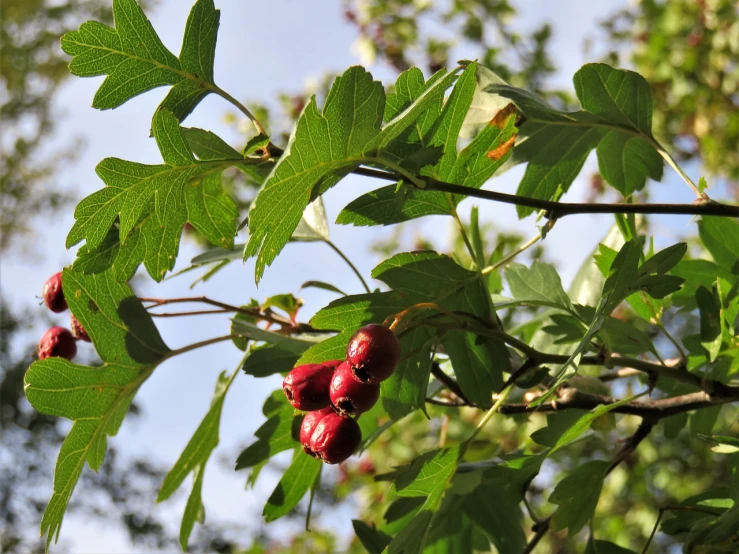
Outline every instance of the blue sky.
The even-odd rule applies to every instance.
[[[343,21],[341,2],[324,2],[215,0],[222,13],[215,72],[218,85],[241,100],[274,98],[279,90],[301,90],[307,81],[329,71],[340,72],[359,61],[350,49],[356,37],[354,28]],[[136,397],[146,417],[137,423],[126,421],[112,443],[125,452],[146,456],[171,467],[206,412],[218,373],[225,369],[232,371],[240,358],[240,352],[223,343],[170,360],[158,368]],[[59,108],[66,114],[56,140],[60,145],[81,134],[89,141],[78,162],[61,173],[60,183],[87,195],[103,186],[93,171],[96,164],[108,155],[145,163],[161,162],[153,140],[148,137],[151,116],[166,90],[145,94],[115,110],[102,112],[89,108],[100,79],[72,79],[65,85],[59,97]],[[157,286],[139,281],[137,291],[148,296],[170,297],[197,294],[235,303],[285,292],[297,293],[301,283],[310,279],[329,281],[347,292],[360,292],[358,280],[330,249],[320,244],[291,244],[268,270],[258,290],[254,285],[253,262],[234,264],[195,291],[188,291],[192,273]],[[596,35],[596,21],[613,12],[621,3],[578,0],[555,2],[540,0],[519,3],[525,28],[532,28],[547,20],[554,24],[552,51],[561,70],[554,80],[556,86],[571,87],[571,76],[584,61],[581,47],[586,37]],[[65,251],[64,239],[73,222],[72,213],[60,214],[38,231],[44,259],[17,254],[3,260],[3,288],[14,291],[11,305],[32,307],[46,277],[74,260],[74,251]],[[275,475],[263,475],[254,491],[243,491],[246,474],[222,470],[218,463],[211,463],[205,475],[204,501],[209,516],[245,525],[244,542],[250,530],[260,526],[261,509],[275,484]],[[212,461],[227,453],[232,455],[251,442],[253,432],[262,422],[261,405],[268,392],[280,386],[279,378],[258,380],[242,375],[237,378],[225,402],[221,428],[221,444]],[[578,216],[561,220],[545,243],[567,282],[610,225],[609,216]],[[77,552],[127,552],[133,549],[123,535],[102,531],[69,513],[62,530],[62,538]],[[228,320],[216,316],[209,319],[181,318],[157,321],[165,340],[173,348],[228,332]],[[332,226],[332,239],[347,252],[366,277],[380,259],[369,251],[369,243],[388,230]],[[169,50],[178,52],[190,2],[165,0],[149,16]],[[231,106],[218,97],[208,96],[187,121],[187,125],[211,129],[238,145],[243,141],[222,119]],[[530,238],[537,231],[532,217],[519,223],[513,207],[479,202],[482,218]],[[353,175],[324,197],[331,222],[346,203],[379,184]],[[690,191],[666,169],[667,178],[656,189],[655,199],[692,202]],[[442,218],[428,218],[419,227],[443,249],[448,242],[450,222]],[[301,319],[305,319],[336,296],[325,292],[308,290],[302,295],[306,302]],[[185,498],[183,493],[163,506],[151,506],[172,521],[172,532],[177,529]],[[664,232],[666,241],[689,230],[689,217],[669,226],[656,217],[655,232]],[[514,192],[523,168],[516,168],[487,186],[505,192]],[[567,198],[577,201],[583,196],[586,177],[596,166],[593,156]],[[183,268],[198,249],[184,242],[177,265]],[[388,82],[391,74],[383,67],[372,67],[375,77]],[[473,201],[463,202],[459,211],[466,220]],[[57,322],[66,325],[65,314]]]

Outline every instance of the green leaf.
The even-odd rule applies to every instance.
[[[264,507],[263,515],[268,523],[286,515],[291,512],[309,489],[321,470],[321,462],[313,457],[306,455],[301,447],[295,449],[292,462],[283,475]]]
[[[696,291],[695,297],[700,313],[700,331],[701,343],[709,355],[709,361],[713,362],[716,358],[721,348],[722,334],[721,301],[715,287],[710,291],[701,285]]]
[[[423,552],[425,554],[467,554],[473,551],[473,533],[474,527],[471,520],[464,512],[459,509],[460,499],[447,500],[434,517]]]
[[[735,273],[734,267],[739,259],[739,254],[737,254],[737,244],[739,244],[739,221],[725,217],[713,217],[707,216],[701,218],[698,224],[699,235],[701,240],[712,256],[715,262],[721,266]]]
[[[138,389],[170,351],[164,343],[144,307],[126,284],[118,282],[110,272],[89,276],[66,268],[63,273],[65,296],[71,310],[86,330],[104,363],[99,367],[87,367],[54,357],[32,363],[24,379],[26,397],[33,407],[40,412],[69,419],[74,422],[61,448],[55,469],[54,490],[41,522],[41,534],[47,534],[47,546],[58,537],[65,510],[86,461],[95,472],[100,468],[107,448],[107,437],[116,434]]]
[[[568,430],[587,413],[583,410],[575,409],[569,409],[564,411],[547,414],[547,426],[540,429],[531,434],[530,438],[538,444],[549,447],[554,447],[562,435]]]
[[[187,544],[195,521],[204,510],[201,500],[202,484],[205,467],[212,452],[218,444],[221,413],[226,394],[238,371],[228,378],[224,370],[219,376],[210,408],[175,464],[165,478],[157,498],[157,503],[166,500],[176,491],[190,472],[194,473],[194,485],[183,516],[180,533],[180,541],[183,551],[187,550]]]
[[[381,391],[382,405],[392,420],[397,421],[412,411],[419,408],[425,412],[425,401],[432,361],[431,356],[432,337],[429,330],[421,327],[411,330],[400,337],[401,351],[403,355],[393,375],[381,383]]]
[[[655,151],[652,146],[641,137],[631,136],[621,131],[612,130],[602,134],[596,150],[598,160],[599,172],[605,181],[612,185],[624,196],[629,196],[645,187],[645,176],[660,181],[663,171],[663,160]]]
[[[407,554],[422,552],[434,513],[439,509],[445,490],[455,473],[458,465],[460,452],[458,448],[445,448],[428,452],[417,458],[408,466],[401,468],[393,486],[400,497],[427,497],[416,516],[393,539],[384,551],[390,554],[400,553]]]
[[[310,320],[310,324],[313,328],[321,330],[340,331],[337,335],[314,345],[303,354],[298,362],[299,364],[318,363],[330,360],[343,359],[346,355],[346,348],[350,337],[359,328],[369,323],[381,323],[388,317],[401,311],[407,307],[408,299],[392,292],[371,294],[352,295],[332,301],[328,306],[318,311]]]
[[[571,472],[558,483],[549,498],[549,502],[559,505],[552,517],[551,524],[552,530],[558,531],[568,527],[568,535],[573,536],[579,532],[592,517],[596,508],[605,476],[609,465],[609,461],[594,460],[581,465]]]
[[[513,487],[503,487],[497,484],[487,483],[479,486],[471,493],[464,497],[463,508],[465,513],[484,531],[488,538],[495,546],[498,552],[521,552],[526,544],[526,536],[522,527],[523,517],[519,504],[523,498],[521,492]]]
[[[291,350],[289,345],[277,344],[266,344],[252,348],[249,355],[242,368],[245,373],[254,377],[261,378],[280,373],[287,373],[296,365],[301,353]]]
[[[263,413],[269,419],[254,433],[258,440],[241,452],[236,461],[235,469],[238,470],[256,466],[281,452],[294,448],[299,435],[299,428],[302,421],[302,417],[295,417],[293,408],[287,401],[283,392],[280,388],[273,392],[264,405]]]
[[[474,94],[477,64],[471,63],[463,72],[433,127],[431,136],[425,139],[419,130],[416,136],[417,143],[442,153],[440,160],[432,160],[422,173],[444,181],[476,189],[480,188],[509,157],[517,134],[515,110],[505,110],[477,135],[461,152],[457,152],[457,144],[461,128]],[[457,206],[464,196],[390,185],[373,191],[358,198],[345,207],[339,215],[337,223],[360,226],[394,224],[427,215],[442,214],[451,215],[451,206]]]
[[[494,96],[502,96],[513,101],[526,118],[520,129],[520,137],[508,166],[524,162],[529,163],[517,192],[520,195],[553,201],[560,191],[567,192],[592,149],[597,149],[600,174],[608,183],[625,196],[643,188],[647,178],[661,179],[663,167],[662,159],[654,148],[654,140],[651,134],[652,99],[648,83],[637,73],[613,68],[603,64],[585,64],[574,76],[574,85],[582,110],[574,112],[565,112],[555,109],[533,94],[504,83],[494,82],[484,87],[484,91]],[[520,206],[517,213],[524,218],[535,210]]]
[[[351,202],[341,210],[335,223],[345,225],[349,224],[357,226],[390,225],[407,221],[429,215],[449,215],[450,208],[443,194],[437,192],[423,191],[406,187],[400,188],[396,185],[389,185],[364,194]]]
[[[206,161],[237,159],[243,156],[228,144],[221,138],[213,132],[197,128],[187,128],[183,127],[181,130],[192,152],[199,160]]]
[[[718,277],[729,282],[735,279],[727,267],[715,263],[708,260],[698,259],[682,260],[671,270],[672,274],[684,279],[684,286],[678,294],[686,296],[695,296],[698,287],[702,286],[709,290]]]
[[[385,106],[385,94],[380,83],[361,67],[352,67],[336,79],[329,92],[322,112],[317,108],[315,95],[308,101],[295,127],[285,152],[275,166],[254,202],[249,221],[250,238],[244,253],[246,257],[257,257],[255,273],[256,281],[260,280],[266,267],[271,264],[293,234],[307,205],[314,199],[337,183],[346,175],[364,163],[382,163],[382,158],[376,155],[417,120],[430,103],[451,84],[453,77],[440,79],[410,106],[383,127],[382,123]]]
[[[558,274],[553,266],[537,261],[529,268],[517,263],[509,264],[506,269],[506,279],[514,299],[528,301],[552,307],[558,307],[572,313],[572,305],[570,299],[563,288]]]
[[[333,292],[337,293],[343,296],[347,296],[347,294],[332,284],[321,281],[310,280],[303,283],[300,288],[301,290],[307,288],[316,288]]]
[[[490,337],[483,337],[473,333],[461,331],[453,331],[446,334],[443,340],[444,347],[450,358],[459,385],[465,395],[481,409],[487,409],[492,406],[492,394],[499,391],[503,384],[503,371],[508,371],[510,367],[509,353],[505,344],[501,340]]]
[[[649,85],[645,79],[636,72],[615,69],[603,63],[591,63],[583,66],[575,75],[573,79],[577,96],[583,108],[601,121],[632,129],[647,137],[651,137],[652,99]]]
[[[557,345],[564,344],[569,344],[579,342],[586,330],[582,322],[579,318],[565,314],[553,314],[549,317],[550,325],[540,327],[542,331],[558,338],[553,343]]]
[[[393,538],[377,529],[374,525],[371,526],[360,520],[352,519],[352,525],[355,533],[362,545],[369,554],[381,554]]]
[[[276,308],[281,310],[294,319],[297,313],[304,303],[302,299],[295,297],[291,292],[286,294],[280,294],[269,297],[262,303],[260,307],[262,311],[266,310],[269,308]]]
[[[94,96],[93,107],[100,109],[115,108],[132,98],[153,88],[168,85],[173,87],[161,105],[174,113],[178,120],[183,120],[208,93],[218,90],[213,81],[213,68],[217,33],[220,15],[212,0],[198,0],[193,7],[188,18],[179,60],[164,46],[143,11],[134,0],[113,0],[113,13],[116,27],[112,28],[95,21],[84,22],[79,30],[65,34],[61,41],[62,49],[73,58],[69,66],[74,75],[85,77],[108,75]]]
[[[487,290],[477,274],[462,267],[449,257],[432,251],[418,251],[398,254],[383,262],[373,269],[371,276],[384,282],[396,291],[403,293],[407,296],[414,295],[423,299],[408,303],[411,305],[420,301],[436,302],[442,307],[451,311],[463,311],[486,319],[490,318]]]
[[[643,395],[643,393],[628,397],[612,404],[602,405],[583,415],[560,436],[552,448],[547,452],[547,456],[550,456],[562,448],[571,443],[584,433],[591,425],[594,421],[612,410],[629,403],[635,399]]]
[[[67,248],[85,239],[88,254],[99,247],[110,247],[106,240],[115,221],[119,221],[119,243],[128,250],[129,263],[137,264],[143,261],[150,275],[159,282],[174,265],[182,229],[188,220],[210,241],[225,248],[232,248],[238,211],[232,198],[223,191],[220,184],[220,172],[230,166],[238,164],[241,160],[196,161],[172,112],[161,108],[154,116],[153,133],[165,163],[161,165],[145,165],[113,158],[104,159],[95,169],[107,187],[83,199],[75,210],[76,221],[67,238]],[[128,241],[136,242],[132,248]]]
[[[606,317],[598,334],[603,338],[610,352],[615,352],[630,355],[641,354],[645,352],[650,352],[659,357],[650,337],[646,333],[635,327],[633,323],[629,323],[612,317]]]

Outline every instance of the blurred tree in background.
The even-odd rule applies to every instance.
[[[680,157],[700,163],[707,171],[735,187],[739,174],[739,21],[735,4],[728,0],[703,1],[679,0],[667,2],[641,1],[617,12],[603,24],[597,52],[615,65],[630,64],[651,83],[656,107],[653,124],[656,135],[678,146]],[[53,182],[58,168],[73,159],[77,146],[51,151],[47,148],[58,121],[54,95],[68,75],[68,57],[59,49],[59,37],[88,19],[110,21],[110,1],[72,0],[67,2],[8,0],[2,4],[2,98],[2,158],[0,162],[0,251],[6,252],[32,234],[37,220],[26,215],[46,216],[73,200]],[[553,30],[547,23],[524,35],[519,30],[515,2],[485,0],[425,1],[402,0],[356,0],[342,5],[346,19],[357,27],[359,52],[367,60],[377,59],[399,72],[415,64],[431,71],[453,65],[456,46],[475,49],[479,60],[514,85],[533,90],[563,109],[572,104],[570,94],[548,88],[548,80],[557,70],[549,45]],[[668,418],[606,482],[601,499],[609,514],[597,520],[597,529],[638,550],[651,532],[656,510],[709,488],[726,486],[731,478],[730,458],[717,456],[705,448],[699,435],[715,425],[729,435],[737,433],[736,410],[727,408]],[[33,411],[23,398],[22,383],[32,349],[22,346],[20,317],[3,307],[0,348],[0,423],[3,447],[0,463],[0,546],[3,552],[40,550],[43,544],[35,539],[37,524],[45,502],[54,454],[65,434],[56,419]],[[434,446],[466,436],[475,427],[465,408],[429,406],[430,421],[417,412],[387,430],[362,458],[344,464],[338,481],[325,481],[316,500],[316,511],[349,498],[363,521],[403,526],[416,508],[413,501],[387,495],[387,483],[372,480]],[[82,474],[85,493],[76,495],[72,511],[122,523],[136,548],[171,549],[176,541],[164,533],[163,524],[147,515],[164,471],[142,460],[118,461],[112,449],[99,475]],[[606,421],[600,433],[554,458],[529,490],[528,507],[534,520],[546,517],[546,490],[573,466],[571,459],[606,458],[615,438],[612,422]],[[487,427],[469,456],[486,460],[520,442],[536,426],[573,416],[564,413],[552,416],[511,416],[497,428]],[[335,552],[337,539],[328,531],[294,535],[289,541],[265,534],[247,552]],[[191,546],[194,551],[238,551],[232,532],[210,519]],[[542,552],[584,551],[586,538],[549,533],[540,547]],[[468,545],[487,548],[487,539],[473,531],[471,510],[459,505],[449,522],[468,535]],[[305,92],[291,91],[281,95],[286,129],[302,110]],[[686,336],[696,323],[678,312],[666,325]],[[520,237],[500,237],[491,229],[486,238],[492,244],[517,245]],[[578,388],[599,387],[597,374],[585,375]],[[638,377],[623,379],[624,397],[637,387]],[[432,541],[431,551],[446,552],[442,534]],[[660,534],[656,548],[666,552],[671,537]],[[354,541],[349,551],[364,552],[360,542]],[[463,248],[455,248],[454,256],[465,258]],[[506,516],[518,519],[524,515],[517,511]],[[489,491],[492,498],[498,491],[494,482]],[[710,461],[718,471],[706,473]],[[687,478],[672,483],[675,473]],[[619,317],[631,320],[627,309]],[[24,318],[23,329],[34,324]],[[508,328],[522,322],[505,321]],[[452,493],[445,502],[456,502]]]

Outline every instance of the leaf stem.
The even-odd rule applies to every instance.
[[[460,218],[451,196],[451,194],[445,193],[445,197],[450,210],[451,214],[457,225],[461,236],[471,258],[476,267],[479,274],[483,266],[481,260],[478,260],[475,250],[472,245],[465,228]]]
[[[701,192],[692,180],[678,164],[667,150],[657,141],[651,137],[644,135],[642,135],[673,170],[685,181],[695,194],[698,199],[706,200],[710,200],[708,196],[703,192]]]
[[[541,235],[539,232],[538,234],[522,245],[519,248],[495,263],[482,269],[481,274],[486,275],[505,265],[526,250],[537,243],[541,239]]]
[[[492,407],[488,410],[480,421],[477,427],[466,441],[459,447],[462,453],[472,442],[490,420],[494,414],[498,412],[505,402],[512,391],[512,387],[507,387],[502,393],[498,395],[495,402]]]
[[[178,349],[172,350],[163,357],[162,361],[175,356],[186,353],[193,350],[228,340],[231,340],[239,337],[239,335],[233,334],[229,334],[194,343]]]
[[[203,81],[205,88],[209,89],[216,94],[220,96],[237,108],[240,111],[252,122],[258,134],[268,135],[266,131],[257,118],[241,103],[228,93],[216,85]]]
[[[369,294],[371,294],[371,290],[361,274],[357,268],[345,254],[331,241],[327,239],[323,239],[325,243],[335,251],[346,263],[352,270],[361,282],[365,290]]]

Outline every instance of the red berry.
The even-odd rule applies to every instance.
[[[330,406],[321,410],[309,412],[304,417],[301,426],[299,436],[300,442],[303,446],[304,452],[312,456],[317,457],[310,448],[310,440],[316,427],[324,416],[334,413],[332,408]]]
[[[390,377],[398,364],[400,356],[400,345],[393,331],[381,325],[371,324],[356,331],[348,343],[346,360],[351,364],[354,377],[364,383],[378,383]]]
[[[71,332],[67,329],[59,326],[54,326],[46,331],[40,340],[37,346],[38,357],[42,360],[51,357],[62,357],[71,360],[76,356],[77,350],[75,339]]]
[[[283,382],[283,389],[288,400],[294,408],[305,411],[319,410],[330,405],[329,392],[329,385],[335,368],[330,365],[324,364],[305,364],[297,367],[290,371]]]
[[[42,291],[43,300],[46,305],[52,312],[59,313],[69,309],[62,289],[62,273],[58,272],[50,277],[44,284]]]
[[[72,314],[70,319],[70,323],[71,331],[73,335],[77,340],[81,340],[87,342],[92,342],[89,336],[84,328],[77,318]]]
[[[314,456],[329,464],[335,464],[340,463],[349,458],[359,446],[361,439],[361,431],[357,422],[353,419],[334,414],[326,414],[318,423],[311,437],[309,447]]]
[[[338,413],[344,416],[356,416],[371,409],[380,397],[380,383],[362,383],[355,378],[351,366],[348,362],[343,362],[335,371],[332,378],[329,391],[331,403]]]

